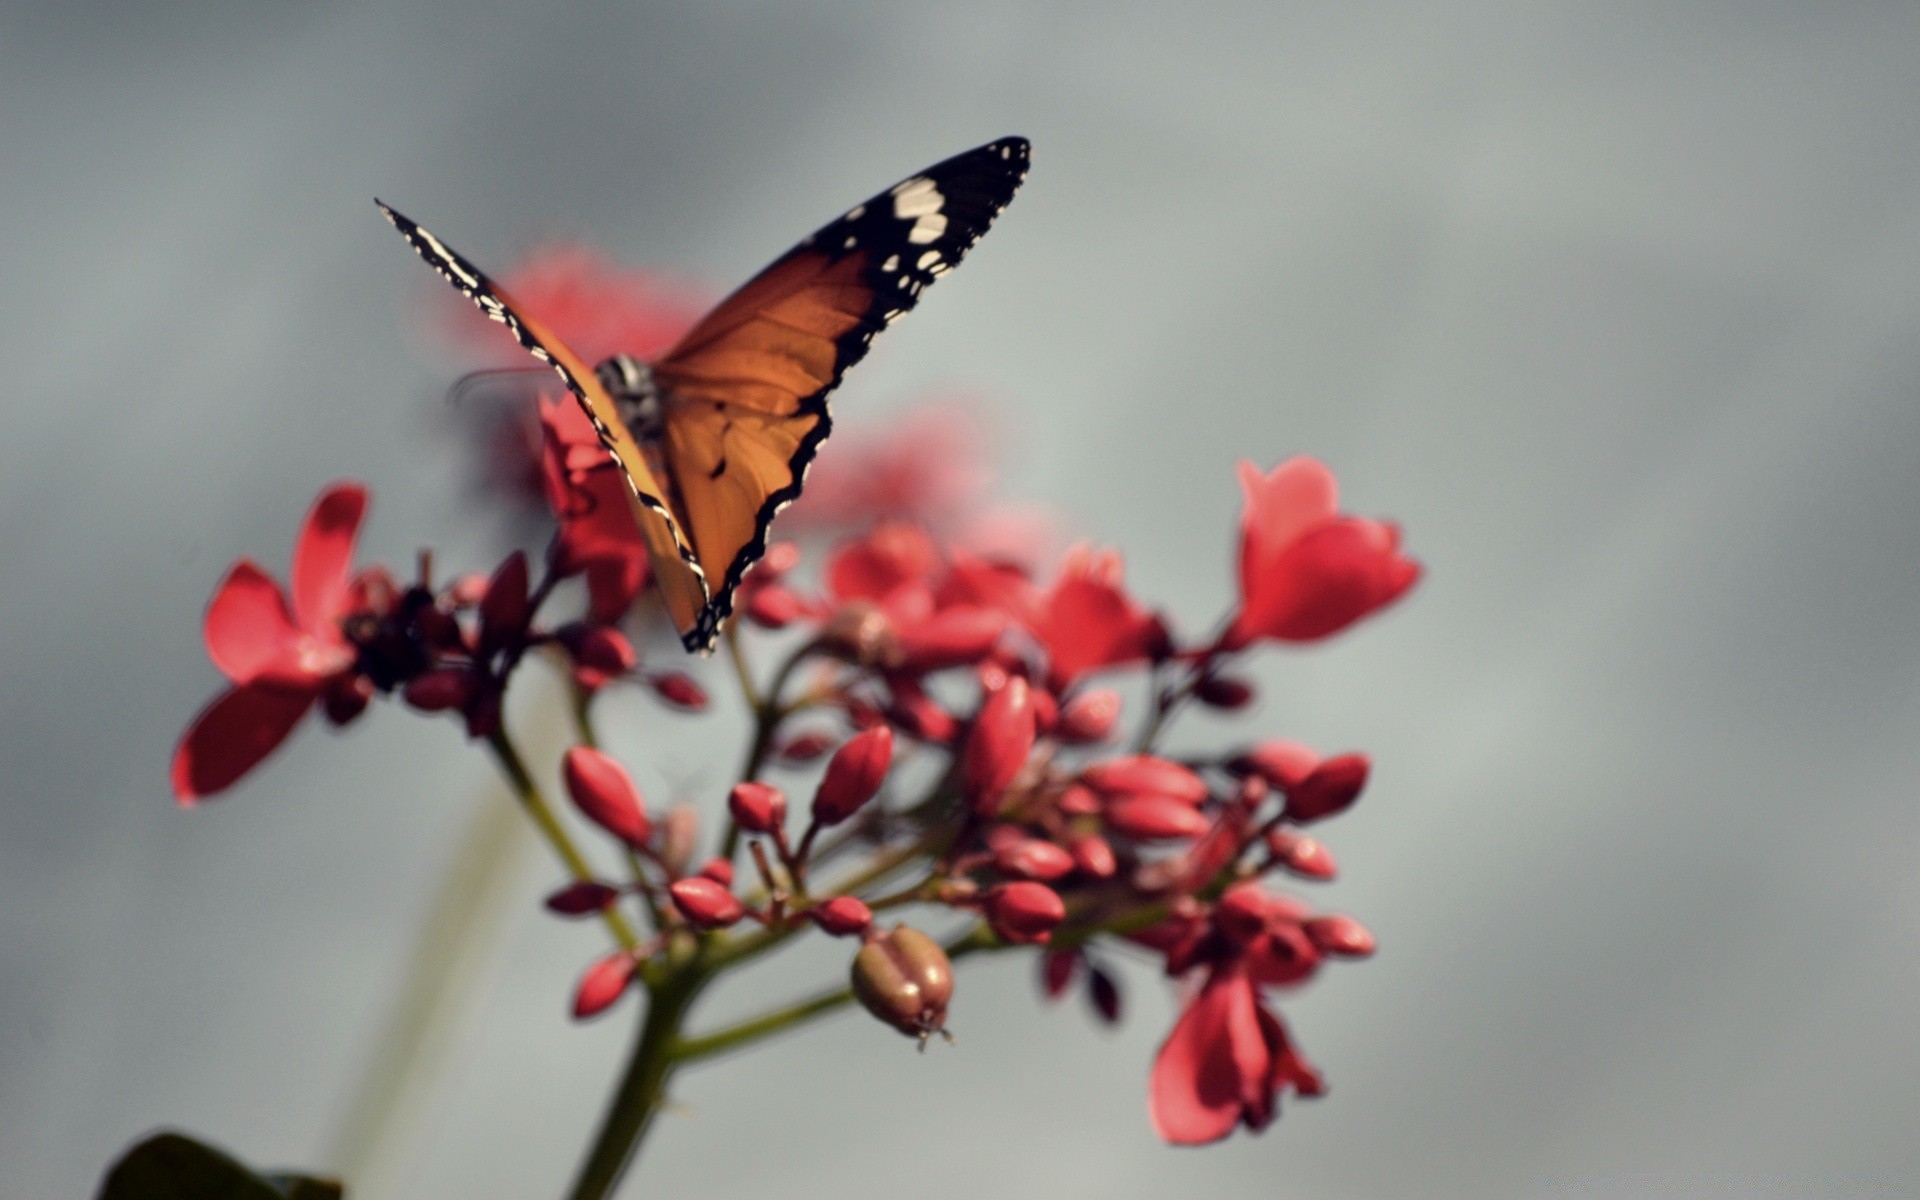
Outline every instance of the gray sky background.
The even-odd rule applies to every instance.
[[[1158,1146],[1145,1120],[1145,1071],[1173,1012],[1166,987],[1139,971],[1120,1033],[1036,1002],[1027,959],[967,964],[951,1049],[926,1054],[858,1016],[686,1076],[629,1195],[925,1196],[1520,1196],[1599,1180],[1814,1195],[1909,1195],[1920,1182],[1919,650],[1920,11],[1908,5],[1609,4],[760,5],[11,5],[0,11],[0,262],[12,399],[0,423],[0,1197],[84,1196],[114,1150],[159,1123],[191,1128],[258,1162],[322,1166],[442,871],[489,790],[489,764],[447,724],[384,708],[344,739],[311,728],[228,799],[190,815],[169,804],[164,765],[183,724],[218,685],[197,639],[201,607],[223,567],[244,554],[282,572],[299,514],[329,479],[359,477],[375,491],[366,557],[485,567],[502,549],[437,402],[450,371],[419,328],[434,283],[371,208],[378,193],[487,264],[558,232],[721,289],[866,193],[934,159],[1009,132],[1034,139],[1034,174],[998,229],[843,389],[848,420],[959,387],[999,412],[1009,495],[1050,505],[1085,535],[1125,548],[1136,587],[1200,628],[1229,598],[1234,460],[1314,453],[1337,470],[1351,511],[1398,517],[1430,575],[1400,610],[1320,648],[1265,658],[1258,721],[1189,731],[1196,741],[1260,729],[1376,756],[1366,802],[1326,831],[1345,876],[1314,899],[1365,919],[1383,942],[1374,962],[1331,970],[1283,1009],[1334,1090],[1258,1137],[1185,1153]],[[556,872],[530,844],[417,1141],[364,1197],[558,1195],[624,1054],[632,1012],[582,1028],[564,1019],[567,990],[599,938],[536,911]],[[650,796],[719,785],[735,731],[632,702],[610,714]],[[844,947],[816,947],[754,975],[712,1011],[754,1009],[842,970]]]

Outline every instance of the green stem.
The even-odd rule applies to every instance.
[[[569,1196],[570,1200],[603,1200],[610,1196],[633,1158],[664,1101],[670,1076],[680,1061],[672,1051],[687,1012],[710,975],[695,965],[669,976],[651,995],[645,1018],[632,1056],[599,1132]]]
[[[597,877],[533,780],[516,748],[502,727],[489,735],[488,741],[519,802],[576,880],[587,881]],[[639,939],[625,915],[616,908],[610,907],[602,912],[602,918],[621,948],[631,951],[639,947]]]

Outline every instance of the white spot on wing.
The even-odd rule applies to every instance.
[[[864,203],[854,208],[846,213],[843,219],[847,221],[854,221],[859,219],[864,215],[866,210]]]
[[[881,268],[883,272],[893,272],[898,268],[899,262],[899,255],[893,254],[888,257],[882,264]]]
[[[948,221],[944,213],[936,211],[920,216],[906,236],[910,244],[927,244],[938,240],[946,230]]]
[[[929,250],[921,255],[916,264],[919,269],[926,270],[941,262],[941,256],[939,252],[934,250]]]

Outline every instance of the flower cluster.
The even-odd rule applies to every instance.
[[[954,958],[1034,946],[1044,992],[1057,997],[1080,985],[1101,1017],[1118,1020],[1123,1000],[1110,954],[1121,946],[1152,953],[1188,996],[1150,1071],[1151,1119],[1167,1141],[1193,1145],[1269,1124],[1283,1094],[1318,1095],[1323,1085],[1273,1008],[1272,990],[1302,984],[1328,959],[1370,956],[1374,939],[1351,917],[1321,913],[1278,887],[1332,879],[1333,856],[1308,829],[1352,806],[1367,782],[1369,759],[1261,737],[1202,754],[1163,751],[1167,729],[1188,706],[1245,712],[1257,697],[1242,668],[1260,646],[1327,639],[1402,597],[1420,576],[1392,524],[1342,513],[1332,472],[1309,457],[1242,471],[1237,601],[1211,634],[1194,638],[1129,590],[1118,553],[1079,546],[1044,571],[969,534],[967,456],[929,447],[930,432],[961,428],[926,421],[910,436],[826,448],[803,541],[776,542],[743,583],[729,643],[752,724],[746,768],[705,822],[693,805],[652,811],[625,765],[598,747],[592,702],[601,688],[637,682],[684,711],[708,708],[707,692],[682,669],[646,670],[629,631],[647,612],[648,561],[616,468],[571,400],[541,400],[539,477],[554,529],[538,570],[517,550],[491,571],[434,586],[426,554],[405,586],[383,568],[351,569],[366,491],[339,484],[321,494],[295,542],[291,593],[245,560],[218,587],[205,621],[207,652],[231,686],[193,721],[174,756],[173,792],[188,805],[230,787],[282,742],[311,707],[345,725],[384,692],[423,712],[450,712],[490,748],[571,875],[545,899],[554,914],[604,921],[615,946],[585,969],[573,990],[575,1016],[602,1014],[636,989],[650,996],[639,1052],[667,1055],[650,1078],[661,1088],[674,1068],[856,1000],[881,1021],[921,1041],[943,1031],[955,993]],[[695,997],[717,975],[810,930],[852,942],[846,987],[698,1037],[681,1028]],[[618,853],[622,878],[597,873],[543,795],[503,723],[503,694],[529,656],[554,662],[572,688],[576,738],[557,770],[574,811]],[[564,619],[543,615],[565,579],[580,610]]]

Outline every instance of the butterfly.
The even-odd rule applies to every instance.
[[[827,397],[880,331],[914,307],[926,286],[955,267],[1011,199],[1027,172],[1031,148],[1024,138],[1004,138],[939,162],[845,212],[785,253],[718,304],[670,349],[649,364],[621,354],[591,366],[480,271],[426,230],[380,201],[374,203],[420,255],[488,317],[506,326],[528,353],[554,369],[582,407],[625,478],[664,604],[689,652],[709,653],[733,608],[733,597],[747,570],[765,554],[769,527],[779,511],[800,495],[808,467],[832,428]]]

